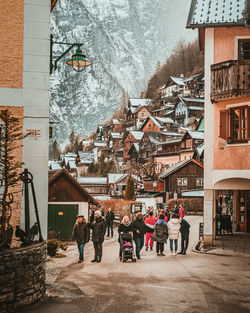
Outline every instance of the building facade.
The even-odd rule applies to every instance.
[[[20,124],[23,130],[23,141],[21,150],[17,154],[17,158],[23,162],[23,169],[27,167],[34,177],[34,182],[43,236],[46,238],[47,232],[48,183],[48,155],[49,121],[49,76],[50,48],[50,24],[51,0],[26,0],[22,1],[18,0],[11,0],[6,3],[3,0],[0,4],[0,8],[3,13],[0,22],[1,33],[0,31],[1,50],[0,61],[1,66],[0,79],[0,110],[6,109],[10,111],[16,116],[20,118]],[[13,212],[11,224],[13,227],[24,223],[20,221],[21,214],[21,208],[24,204],[21,205],[21,191],[16,195],[17,203],[17,212]],[[35,214],[31,205],[31,227],[35,221]],[[21,182],[17,189],[21,190]]]
[[[249,82],[250,56],[249,1],[240,0],[236,2],[224,0],[224,4],[215,1],[211,10],[207,7],[210,3],[198,0],[192,0],[187,26],[189,28],[198,28],[200,45],[205,55],[205,146],[204,164],[205,166],[204,179],[204,242],[211,245],[218,230],[218,219],[223,215],[227,215],[232,224],[232,230],[237,231],[250,232],[250,109],[250,86]]]

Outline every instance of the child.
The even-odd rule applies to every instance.
[[[155,230],[153,236],[153,240],[157,241],[156,242],[156,250],[158,257],[159,255],[164,256],[164,252],[163,254],[164,248],[164,243],[168,242],[167,241],[168,235],[168,227],[166,222],[164,219],[164,215],[162,214],[160,214],[159,218],[156,223],[155,228]]]
[[[170,246],[171,256],[175,255],[176,257],[177,253],[178,245],[178,241],[180,226],[180,221],[177,214],[172,214],[170,221],[168,223],[168,229],[170,242]],[[173,244],[174,242],[175,249],[174,253],[173,251]]]

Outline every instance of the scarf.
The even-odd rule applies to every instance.
[[[131,224],[130,220],[127,222],[125,222],[125,218],[129,218],[126,216],[124,216],[122,220],[121,224],[125,225],[127,227]]]

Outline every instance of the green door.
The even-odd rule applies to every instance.
[[[48,207],[48,230],[52,230],[59,234],[59,238],[62,239],[70,239],[72,236],[72,230],[77,218],[78,210],[78,205],[70,204],[49,204]]]

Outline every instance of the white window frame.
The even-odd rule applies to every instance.
[[[203,187],[203,178],[196,178],[196,186],[199,187]],[[197,183],[200,182],[202,183]]]
[[[250,36],[234,36],[235,43],[235,47],[234,56],[235,60],[238,60],[238,40],[241,39],[250,39]]]
[[[179,187],[184,186],[186,186],[184,187],[188,186],[188,178],[178,177],[177,180],[177,186],[181,186]]]

